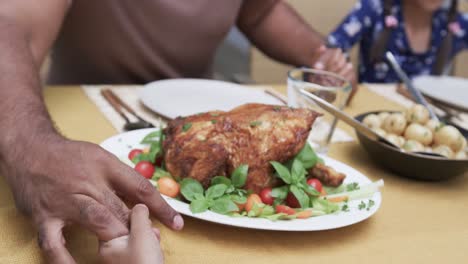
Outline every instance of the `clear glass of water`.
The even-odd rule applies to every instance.
[[[329,145],[333,138],[337,122],[337,118],[320,107],[299,93],[299,89],[304,89],[313,94],[325,100],[340,109],[344,108],[351,93],[352,87],[350,82],[336,74],[329,72],[305,68],[296,68],[288,71],[288,102],[289,106],[296,107],[309,108],[322,114],[314,123],[309,140],[312,144],[315,150],[320,153],[327,153]]]

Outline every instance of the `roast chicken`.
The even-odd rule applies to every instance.
[[[312,110],[304,109],[295,109],[284,106],[279,106],[259,104],[246,104],[227,112],[219,111],[208,112],[172,120],[164,131],[165,137],[163,146],[166,169],[176,178],[190,177],[196,179],[206,187],[210,184],[212,178],[216,176],[229,176],[239,165],[248,164],[249,170],[245,188],[258,193],[262,188],[278,185],[277,178],[273,176],[273,171],[270,161],[284,162],[290,160],[302,149],[306,142],[314,121],[320,115]]]

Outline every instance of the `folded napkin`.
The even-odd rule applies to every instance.
[[[139,99],[137,90],[142,87],[136,85],[120,86],[98,85],[85,85],[81,87],[88,97],[98,108],[118,132],[124,132],[123,127],[125,123],[123,119],[104,98],[100,93],[101,89],[110,89],[134,110],[140,116],[157,127],[163,127],[166,123],[152,111],[144,106]],[[332,138],[332,142],[346,142],[355,140],[349,134],[342,130],[337,128]],[[253,86],[251,88],[267,90],[275,96],[287,101],[285,97],[268,86]],[[311,136],[312,140],[315,135],[321,135],[321,129],[328,130],[327,126],[322,126],[315,128]]]

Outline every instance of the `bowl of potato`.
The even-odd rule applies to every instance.
[[[368,112],[354,117],[359,121],[399,148],[393,147],[371,139],[356,131],[359,140],[371,157],[383,166],[400,175],[421,180],[442,180],[462,175],[468,171],[467,140],[457,128],[431,119],[428,111],[423,105],[415,104],[405,112],[385,111]]]

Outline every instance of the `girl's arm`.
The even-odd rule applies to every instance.
[[[346,51],[352,48],[354,44],[361,40],[365,35],[372,34],[372,28],[383,12],[382,1],[360,0],[354,7],[352,10],[331,34],[329,35],[328,40],[329,44],[333,46],[338,47]]]

